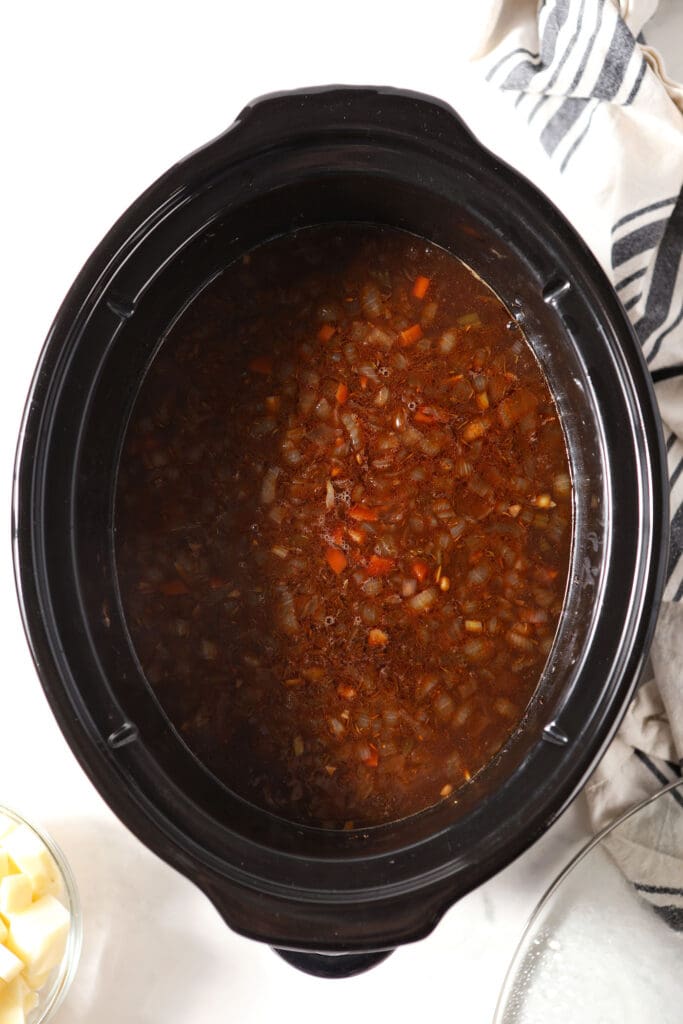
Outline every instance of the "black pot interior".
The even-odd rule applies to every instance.
[[[587,584],[594,591],[607,542],[605,508],[605,462],[601,426],[579,354],[555,306],[544,299],[543,290],[500,235],[426,192],[405,185],[388,190],[379,176],[331,176],[276,190],[211,223],[176,259],[167,264],[136,305],[135,315],[123,321],[91,397],[87,422],[82,438],[77,537],[84,612],[108,680],[116,681],[114,694],[138,728],[146,747],[163,760],[166,771],[188,795],[201,779],[202,795],[210,814],[246,836],[281,849],[311,855],[332,855],[355,845],[359,840],[290,825],[238,800],[202,772],[160,710],[133,657],[117,599],[112,556],[113,489],[122,434],[141,381],[163,335],[187,302],[230,261],[261,241],[303,226],[327,221],[369,220],[401,227],[421,235],[458,254],[492,285],[512,311],[518,311],[561,406],[574,478],[583,484],[576,490],[574,584],[570,589],[560,635],[522,734],[454,807],[442,806],[403,823],[372,830],[372,836],[361,843],[391,850],[409,844],[467,814],[467,806],[512,773],[529,748],[539,741],[542,728],[554,715],[566,683],[567,667],[579,659],[591,622],[582,599]],[[588,580],[575,560],[589,533],[595,538],[596,557],[592,557]],[[106,600],[110,625],[105,627],[100,610]],[[92,575],[91,566],[101,566],[101,576]]]
[[[113,787],[123,787],[160,832],[173,837],[174,863],[200,882],[208,870],[266,891],[307,893],[339,902],[383,896],[450,879],[438,902],[441,908],[536,837],[575,788],[633,685],[634,651],[623,647],[622,630],[630,620],[643,641],[648,626],[634,619],[650,567],[633,539],[656,528],[649,464],[644,462],[637,359],[624,353],[618,333],[628,331],[618,305],[601,280],[592,280],[595,264],[550,206],[539,205],[534,191],[470,142],[460,165],[359,137],[344,145],[312,141],[225,177],[210,188],[187,190],[119,262],[95,297],[82,304],[54,365],[40,466],[40,528],[33,537],[42,611],[68,699],[91,743],[106,751]],[[556,641],[524,723],[496,759],[456,796],[417,816],[363,832],[323,832],[278,819],[234,796],[199,763],[169,722],[142,675],[123,620],[115,576],[112,523],[117,465],[123,435],[142,379],[165,333],[190,301],[226,265],[260,242],[307,225],[350,220],[388,224],[421,235],[459,256],[492,286],[523,326],[560,407],[574,484],[574,524],[570,583]],[[301,948],[325,948],[324,928],[284,927],[274,935],[224,910],[229,920],[244,931]],[[352,946],[376,945],[382,927],[356,922]],[[433,909],[406,938],[432,927],[438,915]]]

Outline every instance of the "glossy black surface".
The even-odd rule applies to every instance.
[[[14,497],[14,538],[17,581],[27,635],[46,694],[74,753],[115,812],[149,847],[201,886],[233,929],[285,949],[340,953],[383,950],[425,936],[452,902],[498,871],[541,835],[575,795],[617,726],[647,654],[661,593],[666,545],[666,475],[652,387],[626,315],[594,258],[555,208],[536,189],[479,145],[449,107],[426,97],[383,89],[333,89],[268,97],[247,108],[229,131],[170,170],[126,212],[87,262],[57,314],[36,372],[20,438]],[[121,614],[112,555],[112,508],[121,438],[140,382],[164,332],[199,289],[231,260],[258,242],[303,225],[344,218],[392,224],[425,236],[464,257],[519,317],[553,387],[567,436],[575,485],[575,520],[571,578],[562,625],[524,728],[452,806],[442,804],[413,818],[364,832],[327,833],[294,825],[258,810],[229,793],[203,768],[173,730],[140,673]]]

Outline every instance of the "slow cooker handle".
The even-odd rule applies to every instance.
[[[393,950],[386,950],[364,953],[342,954],[329,954],[313,953],[282,949],[273,946],[274,951],[288,964],[307,974],[318,977],[328,979],[348,978],[365,972],[385,960]]]
[[[445,102],[417,92],[386,87],[327,86],[265,95],[254,100],[245,107],[228,130],[208,144],[200,153],[209,165],[217,165],[240,158],[244,153],[253,156],[254,150],[274,147],[284,140],[291,146],[293,134],[319,135],[321,140],[337,134],[357,134],[377,141],[382,135],[408,140],[413,144],[454,149],[461,160],[464,153],[470,152],[478,161],[494,158],[479,142],[456,112]]]

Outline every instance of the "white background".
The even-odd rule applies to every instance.
[[[205,1024],[222,1021],[265,1024],[273,1019],[309,1024],[363,1021],[415,1022],[427,1014],[477,1024],[490,1021],[504,974],[525,920],[542,892],[587,833],[581,799],[535,847],[504,872],[452,908],[430,939],[397,952],[370,974],[342,982],[325,982],[299,975],[267,949],[231,933],[208,902],[192,885],[143,848],[108,810],[78,767],[47,707],[27,651],[14,595],[9,537],[12,463],[24,399],[44,336],[66,290],[93,247],[130,202],[171,163],[225,129],[247,101],[269,91],[333,82],[396,85],[441,95],[459,110],[483,141],[533,179],[573,217],[572,202],[548,168],[545,155],[465,64],[469,0],[413,3],[346,0],[343,4],[250,0],[242,3],[54,2],[18,2],[3,14],[0,80],[3,112],[0,265],[4,364],[0,376],[0,564],[0,615],[3,659],[0,714],[0,800],[42,823],[63,847],[76,873],[84,906],[85,942],[80,972],[57,1020],[63,1024]],[[668,54],[670,70],[681,76],[683,56],[682,6],[668,0],[648,38]]]

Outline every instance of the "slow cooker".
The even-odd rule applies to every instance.
[[[378,962],[395,946],[429,934],[450,905],[510,862],[542,834],[576,795],[616,729],[647,655],[662,589],[667,533],[667,486],[662,442],[650,379],[625,312],[597,262],[565,219],[539,191],[480,145],[447,104],[424,96],[385,88],[328,88],[268,96],[246,107],[228,131],[169,170],[124,213],[83,267],[57,314],[38,363],[21,428],[15,478],[13,536],[18,591],[28,640],[47,697],[73,752],[111,808],[146,845],[203,889],[232,929],[273,946],[298,967],[325,976],[349,976]],[[412,231],[458,255],[496,291],[522,326],[551,386],[565,431],[573,482],[573,532],[570,579],[555,642],[523,723],[496,758],[460,792],[457,804],[440,804],[414,817],[363,831],[326,831],[294,824],[249,804],[224,787],[195,756],[168,721],[139,668],[123,618],[114,564],[113,505],[121,442],[141,381],[171,322],[223,267],[260,242],[308,225],[347,220],[386,224]]]

